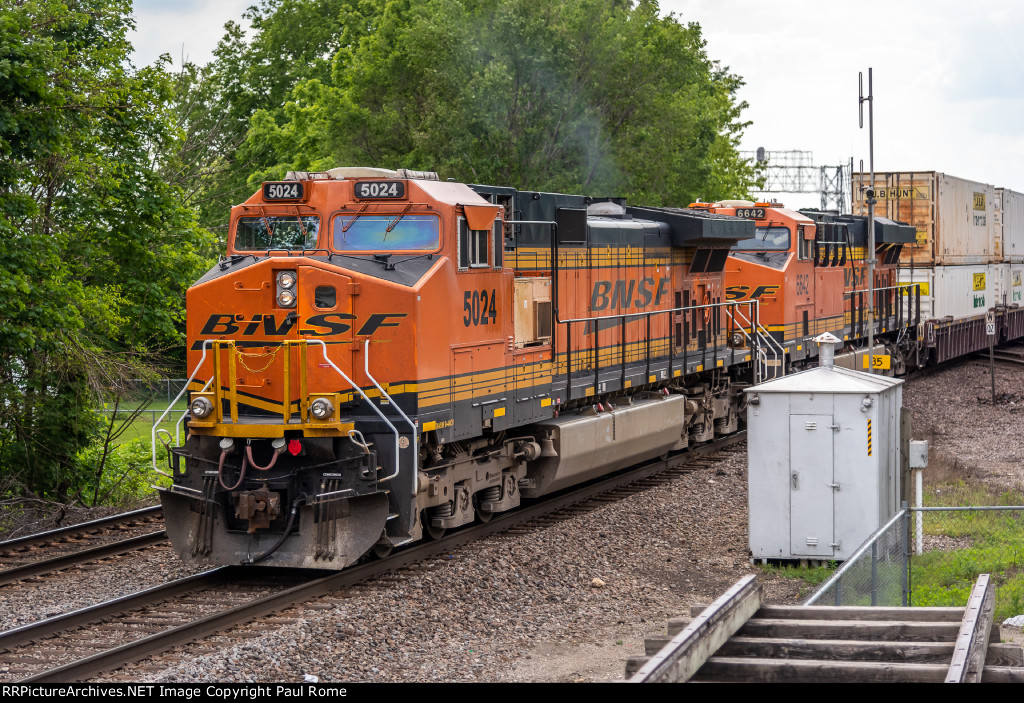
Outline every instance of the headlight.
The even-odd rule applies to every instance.
[[[334,410],[333,405],[327,398],[319,398],[314,400],[310,407],[310,411],[314,418],[318,420],[324,420],[330,418],[333,414]]]
[[[210,415],[213,410],[213,405],[210,400],[204,397],[200,397],[193,399],[190,405],[190,410],[193,418],[203,419]]]
[[[295,285],[296,277],[294,272],[290,271],[283,271],[278,274],[278,285],[283,289],[290,289]]]
[[[283,290],[278,293],[277,299],[279,306],[285,308],[293,307],[295,304],[295,294],[289,290]]]
[[[736,348],[740,348],[744,346],[745,342],[745,336],[743,332],[737,331],[732,332],[730,343],[732,347]]]

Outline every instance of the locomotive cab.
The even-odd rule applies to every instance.
[[[803,214],[772,203],[755,203],[744,201],[726,201],[711,206],[713,211],[752,219],[755,224],[755,236],[737,242],[731,249],[726,270],[727,294],[730,300],[756,300],[760,301],[762,322],[780,347],[780,364],[817,355],[816,347],[810,340],[827,331],[842,337],[844,321],[843,298],[844,272],[849,256],[849,248],[845,240],[823,239],[814,222]]]

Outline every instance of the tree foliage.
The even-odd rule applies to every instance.
[[[351,164],[436,170],[457,180],[561,191],[624,195],[645,204],[681,204],[695,199],[743,196],[750,188],[755,173],[737,154],[744,105],[735,99],[742,82],[707,57],[699,26],[660,16],[658,5],[650,0],[389,0],[371,8],[363,3],[342,3],[339,42],[326,75],[321,64],[300,76],[283,101],[253,109],[243,150],[251,159],[250,189],[261,180],[280,178],[291,169],[317,170]]]
[[[186,62],[175,85],[175,122],[183,137],[167,178],[187,191],[187,202],[196,208],[203,226],[224,238],[230,208],[252,194],[248,183],[251,173],[276,160],[276,152],[246,141],[250,120],[257,111],[279,115],[294,85],[304,79],[326,80],[330,75],[331,58],[343,40],[342,21],[349,16],[348,0],[265,0],[249,8],[240,19],[249,21],[248,32],[237,22],[228,22],[212,61],[205,67]]]
[[[143,372],[157,351],[180,346],[184,290],[202,268],[207,236],[196,224],[194,214],[182,204],[182,193],[161,175],[160,153],[176,152],[168,107],[173,84],[162,63],[137,70],[124,60],[131,50],[125,36],[131,25],[129,0],[23,0],[0,12],[0,463],[32,490],[64,500],[75,496],[83,479],[75,460],[80,450],[97,438],[102,420],[95,411],[102,395],[118,389],[125,379]]]
[[[0,14],[0,463],[29,489],[64,501],[81,497],[87,485],[100,486],[107,451],[95,450],[103,419],[95,411],[101,397],[116,394],[126,378],[145,372],[160,350],[181,350],[184,290],[217,251],[212,229],[223,235],[230,207],[248,196],[260,180],[282,178],[287,170],[359,165],[432,170],[461,181],[626,197],[645,204],[684,204],[694,199],[744,195],[754,175],[737,153],[743,106],[735,95],[742,82],[707,56],[699,26],[661,15],[654,0],[263,0],[226,28],[212,62],[170,74],[168,57],[140,70],[129,63],[130,0],[7,0]]]

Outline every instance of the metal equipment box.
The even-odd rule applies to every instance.
[[[748,388],[748,484],[750,553],[752,560],[785,559],[846,560],[859,545],[899,509],[900,485],[900,411],[902,404],[902,380],[836,367],[821,366]]]

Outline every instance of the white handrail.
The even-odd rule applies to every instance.
[[[768,331],[759,324],[755,325],[752,319],[748,318],[737,306],[735,309],[736,315],[740,316],[742,321],[751,326],[751,330],[762,343],[759,347],[759,354],[763,356],[765,375],[767,375],[768,359],[768,352],[771,352],[775,365],[778,365],[779,359],[781,353],[783,361],[781,367],[784,372],[784,361],[785,349],[779,342],[772,337]],[[741,323],[740,329],[747,340],[751,340],[751,335],[748,334]],[[752,301],[759,311],[759,301]]]
[[[328,357],[326,343],[322,340],[305,340],[309,343],[320,344],[322,347],[324,358],[327,362],[367,403],[372,408],[391,430],[395,436],[395,468],[393,474],[377,480],[379,483],[388,481],[396,477],[399,472],[399,433],[397,429],[375,405],[370,400],[358,385],[356,384]]]
[[[736,317],[740,316],[739,330],[743,335],[748,343],[753,343],[753,338],[745,329],[744,324],[750,324],[752,332],[756,333],[753,323],[736,308],[735,314],[727,309],[726,313],[731,321],[736,322]],[[761,367],[763,361],[765,375],[767,371],[767,353],[763,345],[759,345],[756,351],[757,358],[754,362],[757,371],[755,383],[760,382],[762,376]]]
[[[204,340],[202,347],[203,352],[201,358],[181,390],[167,408],[155,422],[151,430],[151,439],[152,467],[154,471],[158,471],[156,463],[156,440],[157,428],[173,407],[187,390],[192,381],[198,373],[206,358],[207,354],[207,345],[213,344],[216,340]],[[212,377],[210,382],[204,386],[204,390],[212,381]]]
[[[405,420],[410,426],[412,433],[412,437],[413,459],[412,464],[413,468],[411,472],[412,479],[411,494],[414,504],[417,491],[418,479],[417,475],[418,449],[418,427],[404,412],[372,375],[369,369],[369,346],[370,340],[366,339],[364,343],[364,370],[367,377],[373,384],[388,402]]]

